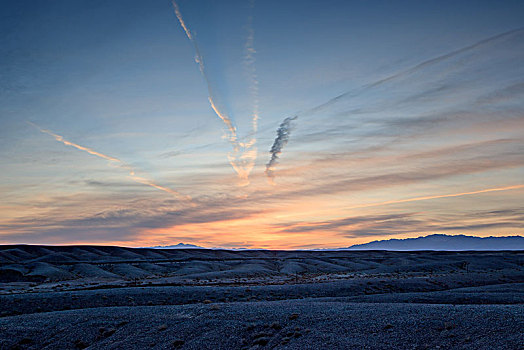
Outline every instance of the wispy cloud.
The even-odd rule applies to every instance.
[[[491,192],[508,191],[513,190],[520,189],[524,188],[524,184],[517,184],[519,185],[506,186],[504,187],[490,188],[473,191],[463,192],[448,194],[434,195],[417,197],[404,199],[387,201],[375,203],[365,204],[349,207],[346,209],[351,209],[373,207],[404,203],[437,199],[444,198],[457,197],[473,195],[487,193]]]
[[[269,179],[273,184],[274,172],[274,168],[277,163],[279,156],[282,152],[283,147],[288,143],[290,135],[292,128],[292,122],[298,118],[297,116],[285,118],[283,122],[279,126],[277,130],[277,135],[271,148],[269,152],[271,156],[269,161],[266,165],[266,170],[265,172]]]
[[[344,98],[356,96],[366,91],[397,79],[410,75],[426,68],[462,54],[484,46],[489,45],[502,39],[505,39],[516,34],[521,34],[524,32],[524,28],[518,28],[486,38],[475,43],[445,54],[424,61],[412,67],[384,78],[368,84],[355,91],[354,90],[343,93],[333,98],[302,113],[305,114],[315,113],[335,103]]]
[[[495,215],[488,215],[491,212],[477,211],[464,215],[432,215],[420,212],[407,212],[378,215],[374,214],[345,217],[326,221],[290,223],[281,231],[293,234],[308,233],[317,235],[327,232],[335,232],[347,238],[358,238],[376,236],[388,236],[413,233],[424,234],[435,232],[472,232],[496,228],[509,228],[520,229],[524,228],[522,221],[523,215],[522,210],[503,210]]]

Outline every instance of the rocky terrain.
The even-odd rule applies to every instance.
[[[445,252],[429,251],[405,252],[378,251],[240,251],[193,249],[142,249],[94,246],[36,246],[12,245],[0,248],[0,348],[5,349],[141,349],[145,348],[162,349],[257,349],[274,348],[297,349],[342,349],[353,348],[386,349],[401,348],[520,349],[524,343],[524,251]]]

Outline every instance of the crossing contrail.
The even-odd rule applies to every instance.
[[[205,68],[204,60],[197,43],[193,35],[184,20],[178,5],[174,0],[172,2],[175,14],[181,26],[185,32],[187,37],[193,45],[195,52],[195,60],[208,89],[208,100],[212,109],[225,125],[227,130],[227,136],[228,140],[233,147],[233,151],[229,153],[228,158],[229,162],[237,174],[239,178],[243,181],[242,185],[247,185],[249,182],[249,175],[254,166],[257,154],[257,151],[255,147],[256,139],[253,137],[249,142],[245,143],[238,140],[237,131],[232,121],[227,114],[220,110],[215,100],[215,96]],[[256,130],[256,125],[258,118],[258,107],[254,110],[253,121],[253,129]],[[251,48],[254,52],[252,34],[251,34],[251,43],[248,36],[248,42],[246,46],[248,53]],[[257,91],[258,87],[254,89]]]
[[[187,200],[192,200],[189,196],[184,195],[172,189],[157,184],[146,178],[138,176],[135,171],[133,167],[119,159],[111,156],[106,155],[89,148],[72,142],[64,139],[63,136],[54,133],[49,130],[40,127],[34,123],[28,121],[27,123],[33,126],[43,133],[47,134],[51,136],[57,141],[62,143],[65,145],[73,147],[77,149],[106,160],[110,162],[114,165],[121,168],[126,169],[129,173],[130,178],[139,183],[152,187],[170,194],[174,195],[180,199]]]
[[[229,140],[233,143],[237,143],[236,129],[228,116],[220,111],[216,105],[214,98],[214,94],[209,80],[206,73],[205,68],[204,61],[197,43],[188,27],[185,22],[183,18],[179,8],[176,2],[172,0],[173,7],[177,18],[181,26],[185,32],[188,38],[193,45],[195,52],[195,60],[204,79],[208,90],[208,99],[211,106],[213,110],[219,118],[223,121],[227,128],[229,133]]]

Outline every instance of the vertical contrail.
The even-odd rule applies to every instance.
[[[257,146],[256,148],[259,113],[259,100],[258,79],[256,74],[255,61],[255,57],[256,51],[254,46],[253,9],[255,4],[255,0],[250,0],[250,13],[248,17],[246,42],[244,48],[245,52],[244,57],[244,62],[245,70],[247,74],[249,82],[249,90],[253,104],[252,109],[252,130],[250,140],[242,144],[243,150],[239,160],[241,163],[241,167],[246,173],[245,177],[247,183],[249,174],[254,167],[257,157]]]
[[[225,125],[228,133],[228,139],[234,149],[228,156],[228,160],[240,179],[243,181],[242,185],[249,184],[249,175],[254,165],[256,157],[256,150],[253,146],[257,140],[253,139],[247,143],[239,142],[236,128],[228,115],[221,111],[216,104],[212,87],[206,72],[203,57],[200,52],[198,45],[189,28],[186,24],[183,18],[177,3],[173,0],[172,3],[175,14],[180,24],[194,48],[195,52],[195,60],[203,77],[207,87],[208,93],[208,100],[212,109]],[[258,110],[256,110],[256,115],[253,116],[253,124],[255,128],[258,117]]]
[[[148,179],[136,175],[135,171],[132,166],[128,164],[117,158],[106,155],[88,148],[66,140],[63,137],[48,130],[44,129],[33,123],[28,121],[27,123],[33,126],[43,133],[47,134],[51,136],[57,141],[62,143],[65,145],[73,147],[79,150],[84,151],[90,154],[109,161],[116,166],[125,169],[129,172],[129,176],[136,182],[141,183],[165,192],[172,194],[181,199],[187,200],[191,200],[190,196],[183,195],[176,191],[172,189],[156,184]]]
[[[237,141],[236,129],[228,116],[219,110],[214,101],[214,94],[212,90],[211,85],[206,73],[205,68],[204,61],[197,43],[194,39],[192,34],[187,25],[186,25],[179,8],[176,2],[172,1],[173,6],[174,8],[175,14],[181,26],[185,32],[188,38],[193,45],[195,52],[195,60],[204,79],[208,90],[208,99],[211,106],[213,110],[219,118],[223,121],[227,128],[229,133],[229,139],[232,143],[236,143]]]
[[[266,165],[266,174],[270,182],[274,184],[273,177],[274,179],[274,167],[278,161],[278,157],[282,150],[289,140],[290,133],[292,128],[292,121],[297,120],[298,116],[284,118],[286,119],[282,122],[277,130],[277,136],[270,150],[271,156],[270,160]]]
[[[252,122],[253,133],[256,133],[258,128],[259,108],[259,91],[258,86],[259,84],[256,72],[255,64],[256,62],[255,56],[256,52],[254,45],[253,14],[251,13],[248,18],[247,31],[248,33],[245,46],[245,55],[244,60],[245,66],[250,82],[250,88],[251,97],[253,101]],[[250,0],[250,11],[252,12],[255,4],[255,0]]]

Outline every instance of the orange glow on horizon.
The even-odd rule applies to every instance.
[[[346,228],[332,229],[324,229],[323,226],[331,220],[337,220],[349,215],[345,210],[331,213],[330,218],[319,221],[313,221],[307,213],[307,208],[311,209],[309,203],[299,203],[275,214],[274,211],[267,211],[239,219],[227,219],[220,221],[204,223],[195,223],[176,225],[171,227],[144,231],[139,237],[143,240],[140,244],[159,245],[169,245],[181,242],[194,244],[208,248],[219,247],[232,248],[236,247],[270,249],[331,248],[342,247],[369,242],[373,240],[388,239],[392,238],[392,234],[388,234],[360,237],[345,237],[339,233]],[[418,201],[462,196],[521,189],[524,185],[509,186],[451,194],[430,196],[424,196],[400,200],[395,200],[350,207],[352,209],[372,207]],[[431,222],[427,222],[429,228],[423,232],[410,232],[402,234],[395,234],[394,237],[411,238],[433,233],[443,233],[450,234],[449,231],[434,228]],[[301,217],[305,220],[295,224],[289,224],[285,226],[276,225],[274,221],[288,216],[297,220]],[[309,228],[305,231],[288,232],[284,230],[305,225]],[[351,225],[351,229],[366,229],[366,223],[356,223]],[[315,206],[318,214],[318,207],[322,206],[322,202],[317,202]],[[177,237],[191,237],[191,239],[177,239]]]

